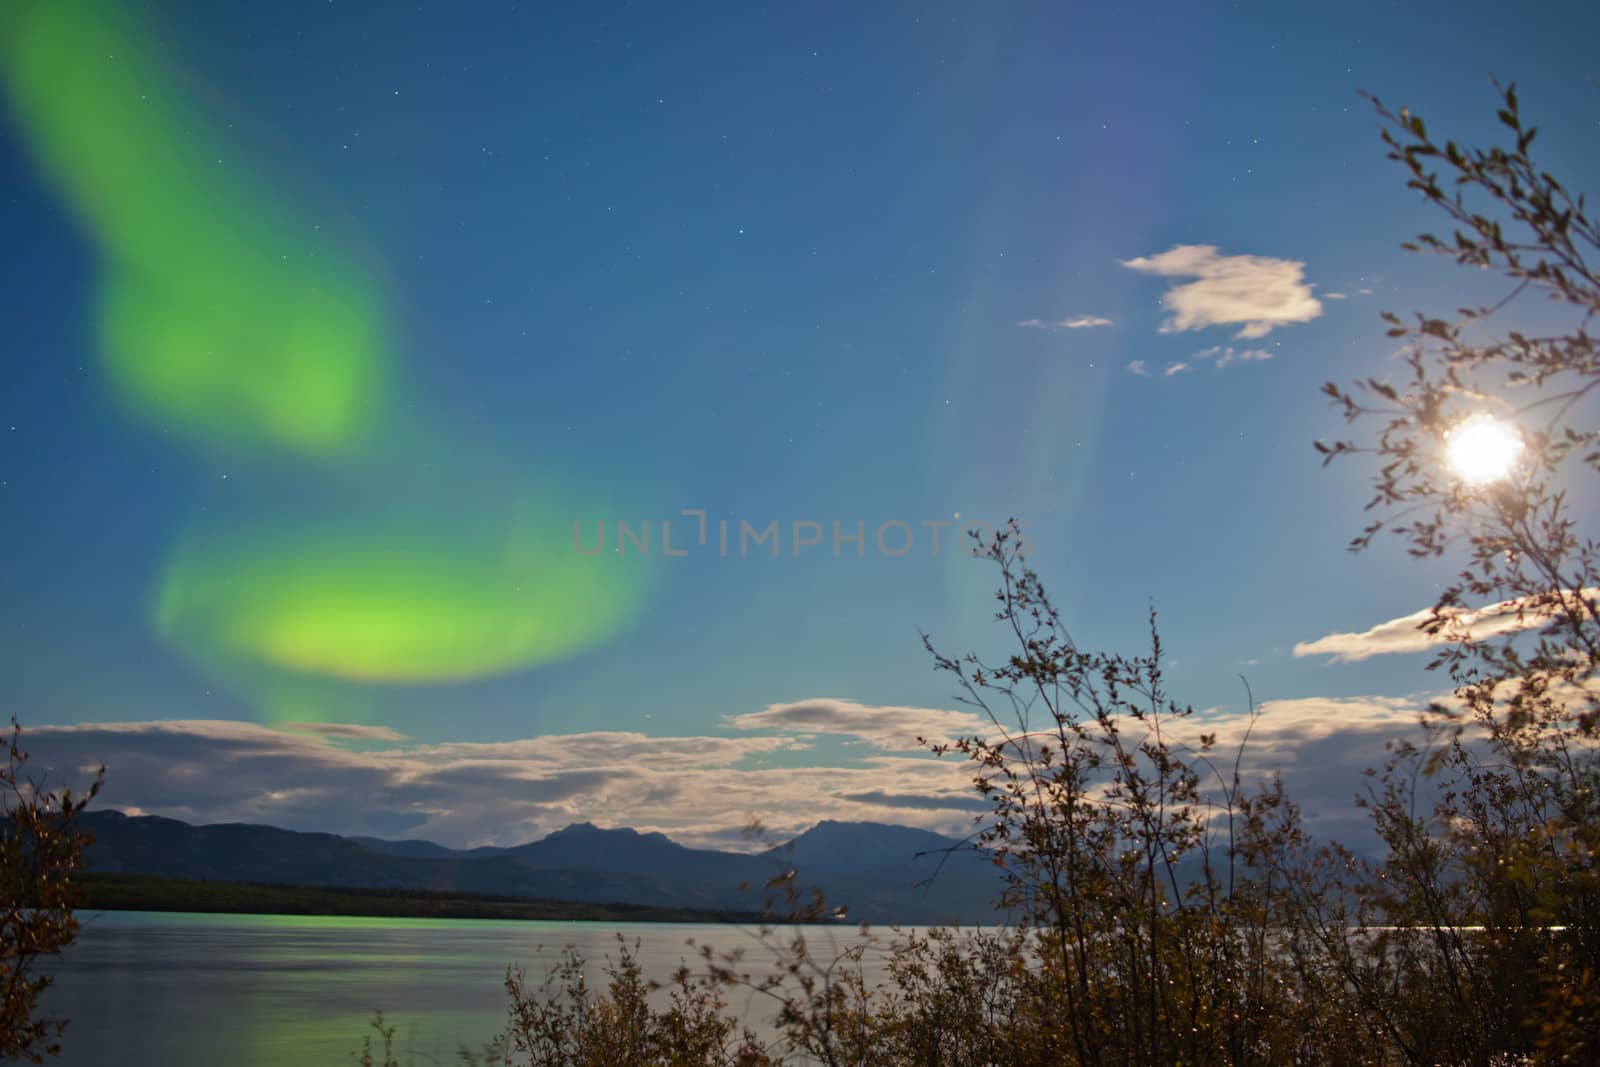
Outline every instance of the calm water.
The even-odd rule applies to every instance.
[[[763,959],[750,928],[683,924],[623,924],[104,912],[83,915],[84,928],[55,971],[57,983],[46,996],[46,1011],[71,1019],[59,1063],[67,1067],[171,1067],[190,1064],[269,1065],[349,1064],[376,1007],[398,1026],[397,1046],[402,1064],[454,1064],[461,1043],[477,1048],[503,1025],[506,999],[502,986],[506,965],[518,961],[535,980],[569,943],[591,958],[591,980],[604,954],[616,954],[616,932],[639,944],[638,955],[647,977],[665,979],[691,951],[688,939],[725,948],[748,946],[753,970]],[[730,1003],[754,1025],[771,1010],[766,1005],[733,997]],[[854,928],[818,928],[812,936],[836,939],[841,946],[857,938]]]

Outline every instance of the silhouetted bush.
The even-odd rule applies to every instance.
[[[78,898],[72,876],[82,866],[82,852],[89,839],[77,824],[77,817],[102,786],[103,767],[85,793],[75,798],[70,789],[56,790],[26,777],[27,753],[20,748],[21,729],[13,718],[11,736],[6,740],[7,766],[0,770],[0,1058],[39,1062],[60,1052],[59,1038],[67,1021],[39,1016],[38,1001],[52,980],[37,969],[42,960],[55,955],[72,942],[80,926],[73,912]]]

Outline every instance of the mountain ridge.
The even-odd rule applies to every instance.
[[[821,888],[830,903],[844,904],[851,919],[882,923],[993,922],[1001,882],[989,859],[939,834],[891,824],[821,822],[782,845],[752,854],[686,847],[659,833],[575,823],[520,845],[454,849],[421,839],[392,840],[293,830],[252,823],[192,824],[162,816],[134,815],[109,809],[84,813],[83,823],[96,840],[84,853],[89,871],[340,889],[408,889],[495,894],[586,903],[761,911],[766,881],[794,868],[800,889]]]

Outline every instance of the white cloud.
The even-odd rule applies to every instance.
[[[1171,377],[1184,372],[1191,370],[1190,364],[1184,362],[1172,362],[1167,367],[1163,373],[1163,377]]]
[[[1178,245],[1159,255],[1120,261],[1124,267],[1159,276],[1193,278],[1190,282],[1173,286],[1162,298],[1171,315],[1161,332],[1178,332],[1216,325],[1243,324],[1236,337],[1258,339],[1283,324],[1309,321],[1321,314],[1322,308],[1303,279],[1303,262],[1245,255],[1223,256],[1214,245]]]
[[[1231,754],[1249,731],[1245,762],[1259,771],[1314,764],[1305,750],[1310,744],[1332,740],[1348,743],[1353,735],[1370,735],[1370,744],[1356,744],[1361,759],[1367,759],[1389,739],[1409,733],[1417,723],[1427,703],[1405,698],[1367,695],[1347,698],[1316,697],[1270,700],[1259,704],[1260,716],[1252,727],[1247,716],[1211,712],[1189,721],[1184,732],[1194,734],[1205,732],[1216,734],[1218,748]],[[1351,794],[1362,784],[1356,779],[1347,783]]]
[[[1380,623],[1366,631],[1328,634],[1313,641],[1296,643],[1293,650],[1295,656],[1330,655],[1335,663],[1357,662],[1377,655],[1429,651],[1463,636],[1478,640],[1538,628],[1552,618],[1551,604],[1531,598],[1517,598],[1470,611],[1456,611],[1449,628],[1451,634],[1430,635],[1420,628],[1434,616],[1431,607]],[[1583,596],[1590,601],[1600,597],[1600,589],[1584,589]]]
[[[1071,330],[1112,326],[1113,320],[1100,316],[1083,314],[1067,317],[1050,323],[1038,318],[1021,319],[1016,325],[1023,328],[1040,330],[1067,329]]]
[[[919,737],[940,741],[966,735],[982,734],[989,724],[975,713],[934,709],[888,706],[871,706],[834,698],[816,698],[793,703],[771,705],[761,711],[742,714],[728,718],[728,725],[740,730],[784,730],[792,732],[843,735],[865,740],[885,750],[910,751],[926,748]]]
[[[1218,370],[1236,362],[1255,362],[1266,361],[1274,358],[1274,353],[1265,349],[1236,349],[1231,346],[1213,346],[1195,353],[1193,359],[1210,363]]]
[[[1348,294],[1341,292],[1330,292],[1322,294],[1323,299],[1332,300],[1343,300],[1348,299]]]
[[[287,729],[314,734],[327,738],[392,742],[408,741],[408,736],[383,726],[340,723],[325,723],[308,722],[284,724]]]
[[[1146,360],[1133,360],[1127,364],[1127,370],[1131,373],[1136,375],[1148,377],[1149,372]]]

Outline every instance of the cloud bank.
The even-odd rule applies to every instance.
[[[493,742],[383,743],[373,728],[294,730],[233,721],[191,720],[30,727],[24,733],[33,771],[46,773],[49,784],[77,783],[103,762],[109,773],[99,805],[200,823],[238,821],[347,834],[425,838],[454,847],[519,844],[578,821],[661,832],[687,845],[746,848],[741,829],[755,816],[778,836],[800,832],[821,819],[890,822],[964,835],[985,807],[971,787],[971,770],[959,756],[937,759],[921,752],[915,738],[994,732],[976,715],[961,711],[871,705],[818,697],[730,717],[731,735],[655,736],[629,731],[598,731]],[[1382,763],[1386,740],[1411,732],[1424,702],[1367,697],[1268,701],[1251,733],[1242,768],[1250,779],[1281,771],[1313,830],[1360,845],[1366,822],[1350,802],[1362,785],[1361,770]],[[1249,725],[1239,713],[1218,710],[1197,715],[1173,734],[1196,742],[1201,731],[1216,733],[1224,765]],[[860,755],[824,760],[813,741],[822,736],[846,738]]]
[[[964,832],[970,821],[973,794],[959,761],[900,754],[872,745],[845,765],[798,765],[810,744],[794,735],[662,736],[623,731],[551,735],[508,741],[386,745],[356,749],[335,731],[306,732],[234,721],[180,720],[28,727],[24,733],[32,770],[50,784],[77,784],[102,763],[109,771],[98,805],[201,823],[237,821],[347,834],[425,838],[454,847],[521,844],[578,821],[663,832],[683,844],[739,848],[742,828],[753,815],[778,834],[801,831],[820,819],[883,821]],[[903,740],[882,715],[839,724],[900,748]]]

